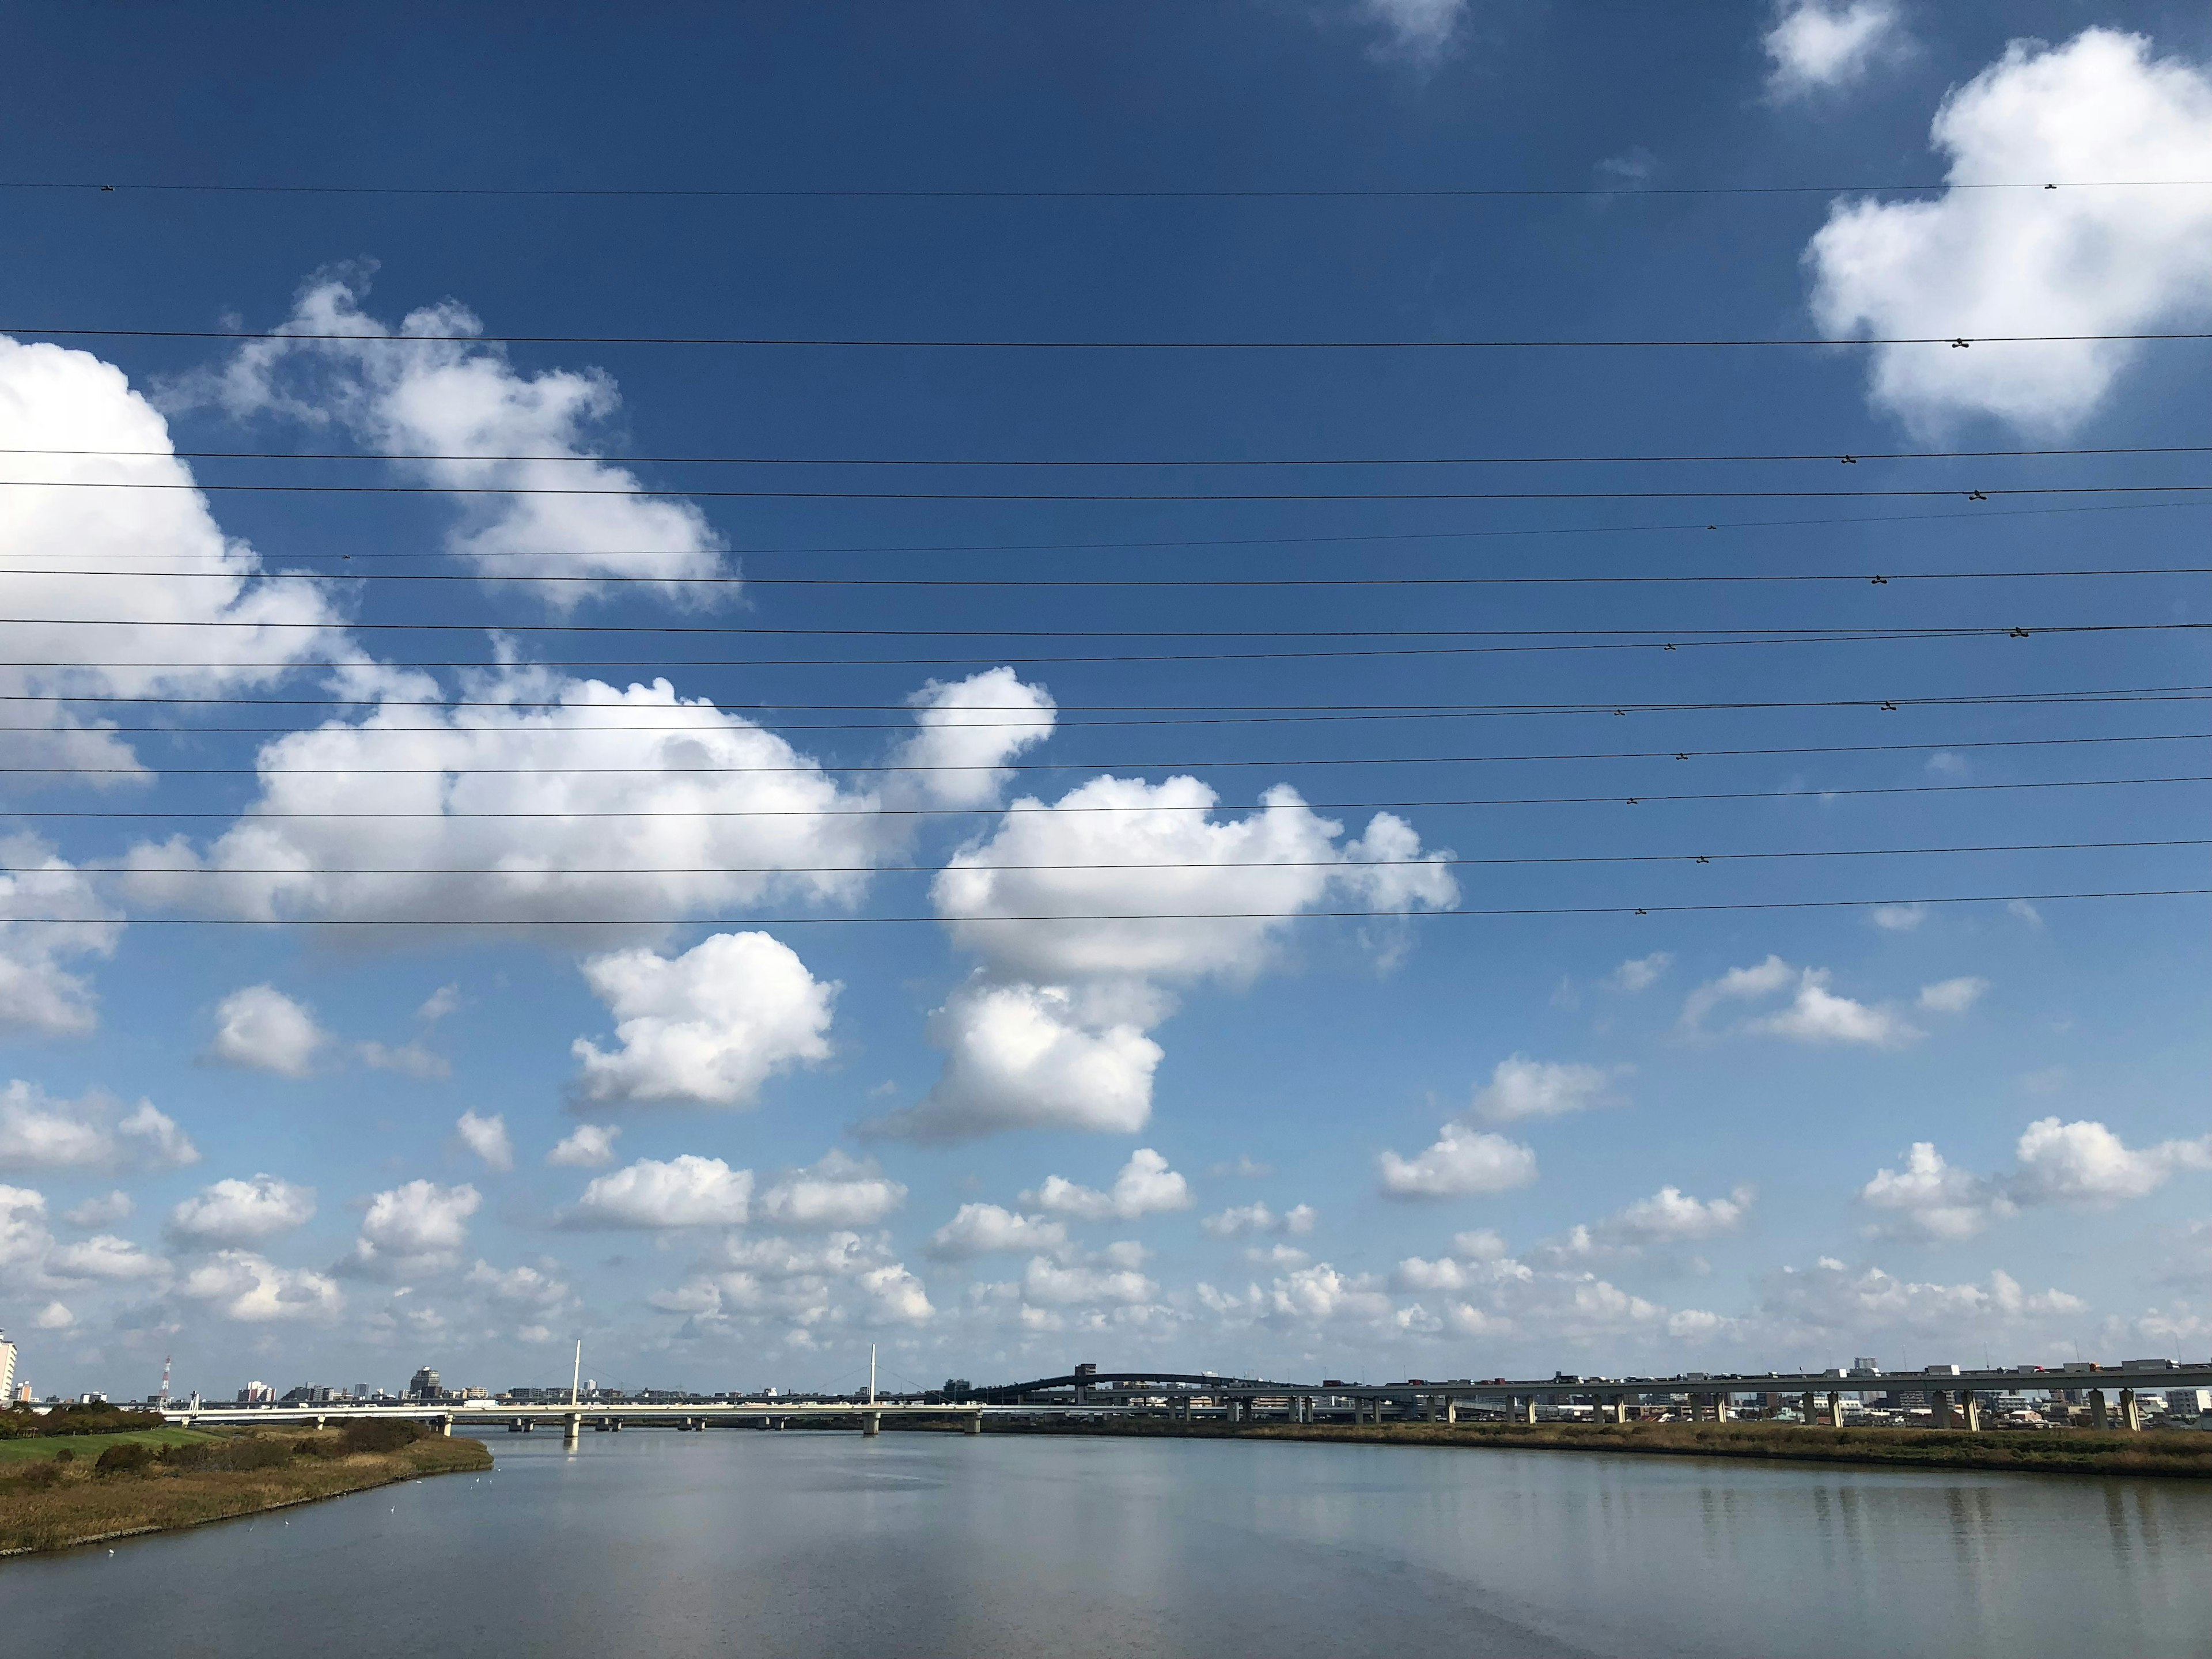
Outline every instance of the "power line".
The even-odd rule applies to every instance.
[[[1422,201],[1661,198],[1712,198],[1963,191],[2055,191],[2081,190],[2203,188],[2212,181],[2194,179],[2038,180],[1965,182],[1945,180],[1873,184],[1572,186],[1512,185],[1241,188],[950,188],[860,186],[592,186],[442,185],[33,180],[0,181],[0,190],[27,192],[444,198],[530,199],[957,201],[981,202],[1066,201]]]
[[[541,820],[886,817],[964,817],[981,811],[1018,817],[1035,815],[1182,814],[1248,810],[1215,801],[1201,805],[1157,804],[1068,806],[1022,802],[992,807],[650,808],[557,811],[234,811],[107,809],[15,809],[9,815],[22,819],[231,820],[241,823],[296,820]],[[2212,782],[2212,774],[2143,777],[1653,793],[1632,795],[1458,798],[1413,800],[1298,802],[1302,810],[1351,811],[1437,810],[1457,808],[1600,805],[1631,806],[1729,800],[1773,800],[2060,790]],[[1262,802],[1249,810],[1257,813],[1271,810]]]
[[[1819,710],[1899,711],[1929,708],[2087,706],[2145,702],[2198,702],[2212,696],[2212,684],[2148,687],[1819,699],[1583,702],[1569,703],[1249,704],[1227,703],[1160,704],[1060,703],[1054,715],[1064,728],[1122,722],[1066,720],[1069,714],[1130,714],[1144,716],[1137,724],[1234,724],[1407,718],[1483,718],[1501,717]],[[508,711],[578,712],[619,705],[573,702],[563,699],[243,696],[161,694],[85,694],[0,691],[0,703],[67,703],[93,706],[198,706],[389,709],[485,708]],[[914,730],[911,703],[825,703],[781,702],[743,708],[692,705],[702,717],[752,719],[775,710],[792,712],[871,712],[900,714],[908,718],[894,726],[793,727],[778,723],[784,729]],[[548,731],[698,730],[696,723],[539,726]],[[1028,716],[1003,725],[1034,730],[1038,711],[1030,705],[975,705],[962,713],[1006,712]],[[963,720],[963,729],[992,729],[991,723]],[[459,728],[440,726],[382,730],[441,732]],[[1158,716],[1194,714],[1220,718],[1163,720]]]
[[[964,865],[961,868],[990,873],[1066,872],[1215,871],[1234,869],[1338,869],[1577,866],[1621,864],[1716,865],[1728,862],[2062,852],[2190,848],[2212,846],[2212,837],[2142,840],[1868,848],[1659,854],[1284,860],[1042,863]],[[945,866],[897,864],[659,866],[580,866],[530,870],[491,866],[318,866],[307,872],[295,866],[264,867],[198,866],[149,872],[131,865],[79,864],[70,867],[70,874],[157,874],[162,877],[319,876],[501,877],[543,881],[550,877],[869,874],[938,874]],[[41,866],[0,867],[0,874],[29,877],[62,873]]]
[[[2212,567],[2095,567],[2091,568],[1910,572],[1854,571],[1407,577],[1192,578],[1021,578],[1022,589],[1272,589],[1660,585],[1802,584],[1889,585],[1943,581],[2212,576]],[[0,568],[0,579],[27,576],[113,580],[264,581],[566,584],[604,586],[973,589],[1005,590],[1002,579],[926,577],[575,574],[528,572],[508,575],[474,572],[270,570],[246,573],[216,569],[86,570],[10,566]]]
[[[1260,469],[1340,467],[1802,463],[1855,464],[1933,460],[2168,456],[2212,454],[2212,444],[1961,450],[1778,452],[1729,453],[1221,458],[954,458],[711,454],[620,455],[422,452],[330,452],[70,448],[0,446],[0,455],[165,459],[325,462],[433,462],[970,469]]]
[[[1949,333],[1918,336],[1559,338],[1522,337],[1232,339],[1097,338],[997,338],[723,335],[408,333],[46,326],[0,324],[0,333],[74,338],[339,343],[355,345],[522,344],[604,347],[776,348],[825,349],[1228,351],[1342,350],[1547,350],[1741,349],[1925,346],[1954,349],[2005,344],[2195,342],[2212,339],[2212,331],[2150,331],[2127,332],[1986,334]]]
[[[2056,902],[2064,901],[2212,896],[2212,887],[2179,888],[1927,896],[1911,897],[1455,908],[1448,910],[1350,910],[1072,914],[977,916],[935,915],[583,918],[453,917],[225,917],[132,916],[131,927],[475,927],[490,929],[584,927],[736,927],[925,924],[957,924],[1244,921],[1496,919],[1608,915],[1638,917],[1686,914]],[[109,915],[26,916],[11,919],[21,924],[54,925],[125,920]]]
[[[643,775],[678,777],[768,775],[817,775],[830,771],[855,775],[1261,769],[1323,766],[1445,765],[1647,760],[1681,763],[1711,759],[2086,746],[2212,740],[2212,732],[1919,742],[1908,744],[1800,745],[1721,750],[1638,750],[1398,757],[1311,757],[979,763],[969,764],[825,764],[702,766],[559,766],[559,775]],[[160,776],[428,775],[544,775],[543,766],[488,767],[462,763],[416,767],[236,767],[161,766]],[[0,766],[0,775],[144,776],[146,767]],[[91,728],[93,736],[133,730],[196,737],[206,733],[166,728]],[[33,731],[56,736],[55,728],[0,726],[0,731]],[[408,732],[444,734],[447,728],[401,728]],[[301,728],[270,728],[291,735]],[[478,726],[477,732],[511,729]]]
[[[282,495],[607,497],[639,498],[679,495],[702,500],[762,500],[983,503],[1139,504],[1395,502],[1514,502],[1950,499],[1979,501],[2000,499],[2195,495],[2212,489],[2212,483],[2179,483],[1843,489],[1747,489],[1527,491],[1123,492],[1120,493],[718,489],[515,484],[354,484],[0,478],[0,488]]]

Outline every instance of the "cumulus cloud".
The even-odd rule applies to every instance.
[[[2147,37],[2093,27],[2061,46],[2015,40],[1996,63],[1946,95],[1932,122],[1931,144],[1947,157],[1949,182],[2056,181],[2057,191],[1950,190],[1932,201],[1839,201],[1805,253],[1816,321],[1831,336],[1970,337],[2013,334],[2110,336],[2203,325],[2212,312],[2212,198],[2198,190],[2068,190],[2071,181],[2197,179],[2212,176],[2212,86],[2200,65],[2154,55]],[[1871,401],[1931,436],[1969,416],[1989,416],[2032,434],[2057,438],[2104,405],[2140,348],[2124,340],[2092,339],[2030,344],[1871,348]]]
[[[1201,1220],[1201,1228],[1211,1236],[1224,1238],[1277,1233],[1302,1236],[1311,1233],[1317,1220],[1317,1212],[1311,1206],[1301,1204],[1279,1215],[1261,1201],[1231,1208]]]
[[[86,782],[143,783],[148,775],[111,721],[67,699],[153,696],[209,696],[270,686],[294,663],[345,654],[322,584],[258,581],[262,563],[248,543],[223,535],[173,449],[167,423],[117,368],[83,351],[0,337],[0,447],[12,450],[10,477],[70,487],[12,490],[9,513],[0,516],[0,569],[8,570],[13,615],[100,620],[91,625],[11,623],[11,656],[27,666],[0,667],[0,693],[43,699],[11,703],[14,722],[43,729],[0,734],[0,758],[12,765],[86,769]],[[201,667],[161,666],[202,654],[179,647],[189,630],[161,625],[220,623],[223,647]],[[63,986],[60,1001],[79,1009],[70,1030],[90,1024],[80,994]],[[70,571],[150,570],[124,583]],[[13,851],[9,865],[36,864]],[[100,489],[99,483],[159,487]],[[104,951],[112,935],[84,948]]]
[[[1022,1214],[988,1202],[962,1204],[953,1218],[932,1234],[927,1248],[929,1255],[943,1261],[961,1261],[994,1254],[1058,1254],[1068,1246],[1066,1225],[1042,1216]]]
[[[73,1227],[93,1229],[111,1225],[128,1218],[134,1212],[135,1205],[128,1194],[118,1189],[81,1202],[64,1213],[64,1219]]]
[[[614,1143],[621,1133],[619,1127],[587,1124],[580,1125],[548,1153],[545,1163],[555,1167],[600,1168],[615,1160]]]
[[[0,1092],[0,1170],[91,1170],[183,1167],[198,1161],[199,1153],[175,1122],[145,1101],[127,1113],[114,1097],[95,1090],[75,1101],[55,1100],[33,1084],[15,1079]]]
[[[1134,1270],[1060,1264],[1043,1255],[1032,1258],[1025,1267],[1021,1282],[1022,1297],[1029,1304],[1042,1306],[1116,1304],[1136,1305],[1151,1303],[1158,1296],[1159,1285],[1146,1276]]]
[[[239,820],[203,850],[180,836],[131,849],[127,892],[145,906],[262,920],[400,921],[427,917],[500,929],[572,917],[723,915],[769,902],[843,906],[859,899],[888,836],[874,793],[848,791],[780,738],[706,700],[682,698],[665,678],[622,687],[523,666],[463,677],[460,707],[428,675],[364,665],[335,677],[339,695],[373,705],[367,714],[274,738],[259,750],[260,792]],[[658,938],[665,928],[641,925],[638,937]]]
[[[615,380],[598,369],[518,372],[500,344],[428,337],[479,334],[479,319],[451,299],[410,312],[393,328],[362,308],[373,264],[320,271],[303,286],[277,337],[246,342],[221,372],[179,383],[175,402],[212,402],[236,417],[272,415],[317,428],[336,428],[428,484],[479,492],[452,497],[459,516],[447,539],[449,551],[491,577],[547,574],[658,578],[676,599],[696,596],[682,580],[720,573],[723,543],[693,503],[649,491],[632,470],[602,459],[598,437],[621,407]],[[532,594],[556,606],[572,606],[597,591],[590,582],[534,583]],[[421,342],[399,348],[384,343],[396,336]]]
[[[932,1042],[947,1054],[945,1072],[923,1103],[869,1126],[877,1133],[946,1140],[1031,1126],[1135,1133],[1150,1117],[1152,1076],[1163,1052],[1145,1033],[1174,1012],[1170,988],[1209,979],[1244,984],[1277,962],[1295,916],[1330,900],[1393,915],[1452,905],[1459,893],[1439,852],[1424,852],[1410,825],[1381,813],[1358,841],[1340,842],[1342,826],[1316,816],[1285,786],[1265,792],[1261,810],[1240,818],[1216,819],[1214,792],[1192,777],[1171,777],[1160,784],[1101,775],[1049,804],[1030,797],[1012,803],[994,833],[957,852],[932,884],[933,900],[958,945],[981,956],[985,966],[932,1017]]]
[[[481,1115],[469,1109],[458,1121],[455,1130],[465,1145],[494,1171],[504,1172],[512,1169],[514,1162],[513,1146],[501,1115]]]
[[[255,1243],[305,1224],[316,1213],[315,1189],[296,1185],[270,1175],[258,1174],[249,1181],[233,1178],[218,1181],[173,1208],[166,1227],[172,1238],[189,1243],[234,1245]]]
[[[46,1259],[46,1272],[54,1278],[75,1280],[131,1281],[163,1278],[168,1273],[170,1264],[121,1237],[103,1234],[53,1250]]]
[[[930,1142],[957,1141],[1006,1130],[1044,1127],[1128,1133],[1142,1129],[1151,1114],[1152,1075],[1164,1054],[1138,1018],[1115,1018],[1124,1010],[1061,988],[993,984],[977,978],[957,990],[929,1019],[930,1041],[947,1054],[943,1074],[919,1105],[881,1116],[865,1127],[870,1133]]]
[[[328,1034],[317,1024],[311,1009],[265,983],[244,988],[222,999],[215,1011],[218,1028],[207,1057],[220,1063],[297,1079],[309,1075],[316,1054],[328,1041]]]
[[[1496,1065],[1490,1083],[1474,1091],[1473,1111],[1492,1121],[1510,1121],[1562,1115],[1612,1103],[1611,1085],[1631,1067],[1602,1068],[1583,1064],[1535,1061],[1517,1053]]]
[[[96,1000],[87,980],[65,965],[82,957],[109,956],[121,931],[120,918],[96,896],[85,876],[33,836],[0,836],[0,1028],[39,1035],[82,1036],[97,1024]],[[0,755],[6,752],[5,734],[0,734]],[[26,705],[8,705],[19,713]]]
[[[1768,83],[1770,94],[1778,100],[1802,97],[1814,92],[1842,88],[1861,81],[1877,63],[1899,56],[1905,48],[1900,15],[1892,0],[1784,0],[1763,41],[1771,65]]]
[[[895,775],[891,804],[963,809],[994,805],[1012,775],[1005,766],[1018,755],[1049,738],[1054,727],[1057,705],[1044,687],[1024,683],[1013,669],[1002,665],[950,684],[932,680],[908,697],[918,730],[894,752],[891,764],[904,770]]]
[[[873,1226],[902,1206],[908,1194],[906,1187],[884,1176],[874,1164],[859,1160],[833,1149],[811,1168],[793,1170],[760,1194],[757,1212],[763,1223],[799,1231]]]
[[[1680,1024],[1685,1032],[1700,1031],[1708,1015],[1725,1002],[1760,1000],[1794,985],[1795,992],[1789,1006],[1746,1022],[1740,1029],[1745,1033],[1773,1036],[1809,1044],[1854,1044],[1881,1048],[1900,1048],[1921,1039],[1926,1034],[1911,1024],[1893,1005],[1863,1003],[1830,990],[1832,974],[1825,969],[1796,969],[1772,955],[1753,967],[1735,969],[1694,990],[1686,1000]],[[1959,1012],[1972,1000],[1960,1002],[1957,990],[1937,989],[1938,1000],[1921,1006],[1937,1012]]]
[[[1387,1150],[1377,1158],[1381,1188],[1385,1196],[1405,1199],[1442,1199],[1496,1194],[1532,1183],[1537,1177],[1537,1159],[1533,1149],[1500,1135],[1447,1122],[1432,1146],[1409,1159]]]
[[[2057,1288],[2031,1294],[2010,1274],[1994,1270],[1987,1284],[1921,1282],[1899,1279],[1876,1266],[1855,1270],[1833,1258],[1822,1258],[1810,1270],[1785,1267],[1765,1281],[1761,1297],[1762,1322],[1779,1337],[1832,1342],[1841,1337],[1866,1342],[1887,1333],[1963,1344],[1977,1332],[2019,1328],[2041,1319],[2075,1316],[2087,1310],[2081,1300]]]
[[[34,1316],[33,1322],[35,1328],[41,1330],[59,1332],[72,1328],[76,1323],[76,1315],[67,1306],[58,1299],[47,1301]]]
[[[2032,1122],[2014,1143],[2015,1167],[1984,1176],[1948,1164],[1930,1142],[1914,1143],[1901,1170],[1882,1169],[1859,1193],[1861,1202],[1896,1218],[1875,1231],[1938,1240],[1969,1238],[2025,1206],[2055,1204],[2100,1208],[2147,1195],[2162,1187],[2177,1171],[2212,1170],[2212,1135],[2131,1149],[2103,1122],[2085,1120],[2068,1123],[2053,1115]]]
[[[225,1249],[192,1270],[179,1286],[185,1296],[210,1304],[218,1313],[233,1321],[247,1323],[329,1320],[343,1310],[343,1299],[337,1282],[328,1276],[309,1271],[278,1267],[256,1254],[239,1249]]]
[[[1698,1200],[1670,1184],[1649,1197],[1633,1202],[1597,1228],[1601,1236],[1634,1245],[1702,1242],[1740,1230],[1755,1196],[1749,1187],[1737,1187],[1728,1197]]]
[[[1142,1148],[1136,1150],[1119,1172],[1110,1189],[1104,1192],[1082,1186],[1056,1175],[1049,1176],[1036,1192],[1022,1194],[1020,1201],[1027,1207],[1083,1220],[1130,1219],[1189,1207],[1193,1201],[1186,1179],[1170,1168],[1167,1159],[1154,1149]]]
[[[584,1066],[578,1091],[586,1099],[693,1103],[726,1106],[750,1106],[771,1074],[828,1058],[831,1006],[841,986],[815,981],[794,951],[765,933],[715,934],[673,960],[639,947],[586,960],[584,975],[616,1018],[618,1048],[607,1053],[581,1037],[572,1047]]]
[[[341,1265],[347,1270],[404,1277],[446,1270],[458,1264],[467,1239],[468,1220],[482,1205],[481,1194],[470,1184],[446,1187],[419,1179],[374,1194],[368,1207],[353,1250]]]
[[[723,1160],[686,1154],[667,1161],[641,1159],[618,1171],[594,1178],[565,1220],[572,1227],[659,1230],[708,1225],[742,1225],[749,1218],[754,1182],[750,1170],[732,1170]]]
[[[545,1312],[566,1306],[570,1297],[570,1287],[548,1270],[556,1264],[548,1263],[545,1269],[522,1264],[503,1271],[479,1258],[465,1275],[465,1283],[499,1301]]]
[[[778,1237],[750,1237],[732,1233],[715,1242],[683,1284],[647,1298],[658,1310],[685,1316],[679,1336],[701,1337],[726,1334],[740,1324],[779,1326],[794,1348],[816,1346],[816,1332],[832,1324],[921,1326],[936,1315],[921,1280],[888,1253],[884,1240],[847,1231],[800,1244]]]

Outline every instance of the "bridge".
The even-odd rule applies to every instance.
[[[1736,1395],[1785,1396],[1799,1406],[1804,1421],[1841,1425],[1843,1395],[1899,1390],[1926,1393],[1939,1425],[1978,1428],[1982,1396],[2000,1393],[2086,1393],[2094,1426],[2139,1427],[2138,1392],[2212,1386],[2212,1364],[2126,1364],[1965,1370],[1947,1365],[1900,1372],[1829,1370],[1611,1377],[1556,1373],[1549,1378],[1415,1380],[1376,1384],[1330,1379],[1316,1383],[1171,1371],[1101,1371],[1085,1366],[1068,1374],[974,1389],[964,1401],[908,1398],[753,1399],[654,1403],[574,1399],[566,1402],[507,1403],[493,1399],[167,1408],[165,1420],[183,1426],[305,1425],[383,1419],[425,1422],[449,1435],[457,1425],[526,1432],[557,1426],[573,1446],[586,1429],[614,1433],[627,1426],[701,1431],[711,1426],[841,1426],[878,1435],[884,1419],[945,1425],[980,1435],[987,1419],[1146,1417],[1185,1422],[1459,1422],[1468,1407],[1533,1424],[1539,1404],[1589,1403],[1617,1424],[1635,1407],[1690,1401],[1698,1413],[1725,1421]],[[2107,1392],[2117,1393],[2116,1413],[2108,1416]]]

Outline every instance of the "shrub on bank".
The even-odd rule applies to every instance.
[[[56,1406],[41,1414],[21,1404],[0,1411],[0,1440],[137,1431],[158,1429],[165,1425],[160,1413],[131,1409],[96,1402]]]
[[[393,1419],[368,1419],[348,1422],[343,1431],[343,1443],[347,1452],[386,1453],[398,1450],[428,1436],[429,1431],[421,1424]]]
[[[105,1474],[137,1471],[155,1464],[157,1455],[155,1449],[141,1442],[123,1442],[107,1447],[102,1450],[94,1466],[96,1473]]]

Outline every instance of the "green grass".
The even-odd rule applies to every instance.
[[[0,1440],[0,1466],[27,1461],[51,1460],[59,1449],[69,1449],[81,1460],[94,1461],[106,1447],[120,1443],[137,1442],[158,1447],[207,1441],[214,1437],[190,1430],[166,1427],[161,1429],[108,1434],[58,1436]]]

